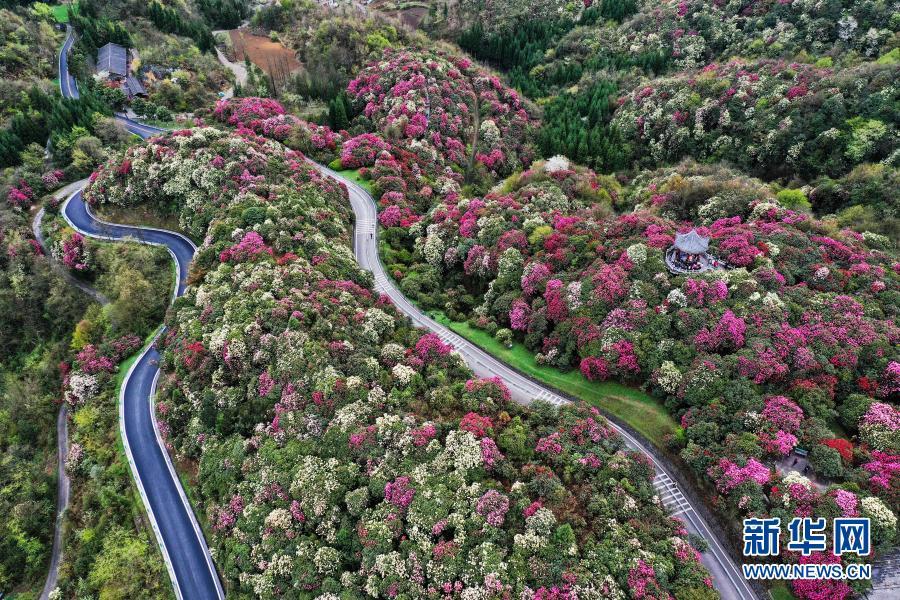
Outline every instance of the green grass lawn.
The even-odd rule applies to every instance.
[[[794,600],[796,597],[792,594],[787,585],[783,582],[779,582],[770,589],[770,595],[773,600]]]
[[[58,23],[69,23],[68,12],[69,5],[65,4],[60,4],[51,6],[52,13],[54,17]],[[73,7],[77,6],[73,4]],[[75,8],[75,9],[77,13],[77,8]]]
[[[678,425],[659,402],[645,393],[617,382],[589,382],[578,371],[562,372],[553,367],[538,365],[532,353],[522,345],[517,343],[511,348],[507,348],[483,330],[471,327],[468,323],[452,321],[442,312],[432,311],[431,316],[471,342],[525,374],[556,389],[583,400],[620,419],[659,448],[663,448],[663,436],[676,433]]]
[[[349,169],[335,171],[340,175],[356,183],[362,187],[371,195],[373,191],[371,182],[362,178],[357,170]]]

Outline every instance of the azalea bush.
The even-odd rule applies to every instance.
[[[412,260],[390,265],[402,288],[426,304],[488,331],[507,328],[534,353],[537,363],[578,370],[590,381],[613,379],[641,384],[665,403],[684,429],[684,440],[674,444],[684,461],[719,490],[718,506],[732,517],[765,514],[774,489],[786,489],[772,464],[798,446],[813,450],[815,467],[862,498],[879,498],[892,513],[898,510],[897,408],[886,400],[896,398],[898,265],[896,255],[867,243],[867,237],[780,206],[772,190],[757,180],[723,178],[718,170],[690,165],[641,177],[626,191],[617,182],[555,158],[535,165],[485,197],[468,199],[451,194],[410,231],[417,236]],[[663,262],[663,253],[673,242],[675,232],[688,229],[695,218],[701,234],[710,236],[710,253],[727,261],[729,268],[700,275],[671,275]],[[853,450],[836,443],[827,423],[859,396],[870,398],[851,425],[863,445]],[[820,514],[829,499],[812,485],[805,505]],[[613,206],[636,207],[633,213],[614,215]],[[894,533],[882,538],[886,547],[895,542]]]
[[[431,145],[450,165],[472,171],[476,166],[502,176],[533,160],[533,151],[526,137],[526,131],[532,124],[528,111],[515,91],[503,85],[498,77],[478,68],[467,58],[440,51],[386,50],[382,60],[371,63],[348,85],[348,94],[363,110],[355,124],[365,130],[377,132],[390,140],[403,139]]]
[[[437,337],[412,328],[384,296],[377,295],[351,255],[347,193],[277,142],[199,128],[130,152],[131,169],[123,176],[116,161],[104,168],[88,190],[92,202],[141,203],[177,211],[191,228],[206,227],[186,295],[170,311],[167,334],[161,342],[163,372],[156,406],[166,442],[179,458],[197,464],[197,492],[218,564],[230,593],[260,597],[336,595],[439,598],[463,595],[539,598],[562,594],[624,598],[637,579],[648,589],[714,597],[711,582],[680,521],[667,516],[651,483],[655,472],[647,457],[630,451],[598,411],[576,404],[558,411],[545,404],[530,410],[513,403],[501,381],[475,379],[460,357]],[[223,146],[233,149],[220,169],[227,174],[207,190],[195,182],[178,195],[150,184],[160,170],[179,182],[220,155]],[[103,352],[85,350],[80,370],[84,378],[104,376]],[[254,160],[264,149],[265,167]]]
[[[70,269],[76,272],[84,272],[89,269],[91,260],[89,252],[85,244],[85,239],[80,233],[69,230],[52,248],[53,257]]]
[[[302,152],[317,160],[327,162],[332,158],[347,136],[346,132],[335,132],[327,127],[308,122],[286,113],[284,107],[276,100],[265,98],[246,97],[219,100],[208,115],[212,120],[227,124],[239,130],[248,130],[256,134],[281,141],[291,148]],[[200,110],[200,115],[206,115],[207,111]]]
[[[640,166],[653,166],[691,156],[698,159],[725,160],[768,178],[799,176],[810,180],[820,174],[839,176],[863,162],[895,161],[891,156],[897,140],[896,119],[891,110],[890,89],[895,69],[889,65],[866,64],[840,71],[799,63],[766,60],[754,62],[735,59],[641,84],[622,98],[611,123],[632,148],[632,156]]]
[[[168,136],[152,139],[149,143],[131,148],[115,163],[107,163],[91,176],[91,180],[85,191],[85,199],[90,203],[106,203],[122,206],[130,206],[141,202],[164,214],[177,216],[183,229],[201,240],[210,223],[223,212],[238,209],[245,201],[258,197],[275,197],[287,192],[291,186],[313,180],[337,190],[337,183],[325,179],[299,154],[278,143],[247,131],[242,137],[211,128],[176,131]],[[263,222],[267,219],[265,208],[257,207],[243,217],[252,223]],[[316,215],[303,215],[310,220]],[[141,182],[138,189],[133,182]],[[323,222],[322,231],[328,230]]]

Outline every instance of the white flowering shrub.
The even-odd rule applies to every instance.
[[[676,560],[668,539],[685,535],[656,502],[650,466],[619,451],[624,444],[597,412],[579,405],[540,418],[513,402],[501,381],[474,379],[456,352],[436,336],[414,330],[387,301],[372,291],[349,251],[348,208],[344,192],[279,145],[202,128],[127,151],[126,160],[104,168],[89,190],[91,199],[129,206],[142,201],[178,214],[186,227],[203,239],[188,292],[170,313],[168,334],[160,341],[163,373],[157,399],[161,423],[175,452],[198,465],[198,491],[212,535],[210,542],[228,588],[236,594],[264,598],[286,595],[441,598],[446,581],[462,597],[501,593],[516,597],[563,584],[590,594],[620,592],[609,580],[626,581],[632,564],[649,551],[621,544],[622,555],[612,562],[602,553],[584,553],[610,536],[639,537],[657,560],[674,565],[667,577],[672,586],[701,586],[707,573],[696,560]],[[496,261],[463,253],[453,260],[441,229],[430,229],[421,249],[435,265],[468,264],[500,278],[491,294],[498,300],[523,279],[522,254],[529,240],[514,240]],[[583,200],[572,200],[554,186],[530,182],[541,211],[584,206],[596,199],[594,188],[586,185]],[[580,502],[573,490],[599,498],[625,478],[631,483],[626,500],[595,508]],[[577,311],[586,298],[580,282],[571,280],[561,292],[566,307]],[[492,243],[507,234],[498,219],[474,219],[472,223]],[[73,372],[78,398],[92,394],[90,376]],[[551,573],[574,572],[573,581],[561,582]],[[654,525],[635,533],[633,519]]]

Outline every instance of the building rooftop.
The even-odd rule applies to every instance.
[[[138,79],[133,76],[127,76],[125,84],[128,92],[130,96],[143,95],[147,94],[145,89]]]
[[[98,71],[105,71],[113,75],[118,75],[124,77],[127,75],[127,50],[121,46],[113,43],[109,43],[98,50],[97,61],[97,67]]]

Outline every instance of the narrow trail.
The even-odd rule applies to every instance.
[[[479,140],[481,120],[480,115],[480,99],[473,83],[472,85],[473,91],[475,94],[474,107],[472,143],[472,148],[470,154],[468,167],[466,176],[467,180],[471,180],[474,169],[475,159]]]
[[[50,594],[57,586],[59,568],[62,558],[63,532],[63,518],[69,504],[70,492],[70,480],[65,470],[65,463],[68,453],[68,415],[66,405],[62,403],[57,416],[57,503],[53,544],[47,578],[39,598],[41,600],[48,600]],[[40,227],[46,210],[42,207],[35,215],[32,221],[32,231],[34,236],[48,260],[52,268],[67,280],[69,284],[78,289],[102,305],[108,304],[109,300],[96,289],[75,277],[66,268],[53,258]],[[63,187],[54,194],[58,199],[64,197],[73,190],[83,185],[83,180]]]
[[[242,87],[245,86],[248,79],[248,73],[244,64],[230,61],[220,49],[216,45],[215,50],[219,63],[232,72],[235,78],[236,84]],[[222,99],[227,99],[233,97],[234,93],[234,87],[231,87],[223,93]],[[221,34],[230,35],[228,31],[224,30],[211,31],[213,35]]]
[[[47,245],[41,229],[43,219],[46,213],[45,209],[41,207],[32,220],[32,232],[34,236],[48,260],[51,267],[71,285],[90,297],[101,305],[105,305],[109,303],[109,299],[99,291],[87,283],[77,278],[65,266],[61,264],[53,257],[49,247]]]
[[[48,600],[50,594],[56,587],[58,579],[59,566],[62,559],[63,531],[63,518],[69,504],[70,490],[70,481],[65,469],[65,463],[68,453],[68,416],[66,406],[63,402],[60,408],[57,418],[57,449],[58,471],[56,519],[51,558],[48,575],[41,593],[40,600]]]

